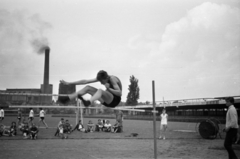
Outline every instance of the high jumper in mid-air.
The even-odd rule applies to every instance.
[[[92,79],[84,79],[77,81],[73,82],[69,82],[62,80],[59,82],[65,85],[83,85],[91,83],[99,82],[106,87],[106,90],[96,88],[88,85],[86,86],[82,89],[75,93],[64,96],[59,96],[58,101],[63,104],[66,104],[77,97],[82,100],[84,105],[86,106],[90,106],[93,102],[97,100],[107,107],[115,108],[121,101],[122,91],[122,85],[120,79],[117,77],[112,75],[108,75],[107,71],[102,70],[97,73],[97,77]],[[85,100],[82,96],[86,94],[90,94],[91,96],[90,100]]]

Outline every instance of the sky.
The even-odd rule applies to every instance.
[[[232,96],[240,95],[240,0],[234,0],[106,0],[30,0],[0,0],[0,91],[9,88],[39,88],[43,82],[44,54],[39,49],[43,46],[50,46],[50,84],[53,84],[53,93],[58,93],[58,84],[61,79],[71,82],[83,79],[94,79],[99,70],[106,70],[110,75],[114,75],[120,78],[123,86],[122,101],[126,101],[130,76],[135,76],[139,81],[140,95],[139,102],[152,101],[152,81],[155,81],[155,101],[181,99]],[[99,82],[91,85],[97,88],[105,89]],[[79,85],[77,91],[85,86]]]

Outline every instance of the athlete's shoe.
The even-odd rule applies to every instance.
[[[61,104],[67,104],[70,100],[71,99],[67,96],[60,96],[59,95],[58,100]]]
[[[88,107],[89,105],[90,107],[91,103],[89,100],[85,100],[81,95],[78,95],[78,98],[83,102],[84,106]]]

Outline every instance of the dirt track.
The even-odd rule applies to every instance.
[[[16,158],[21,159],[34,159],[32,158],[40,159],[44,158],[59,159],[127,159],[147,159],[154,158],[153,145],[153,141],[149,139],[69,139],[65,140],[59,139],[46,139],[42,140],[1,140],[1,146],[0,153],[2,159],[12,159]],[[158,158],[161,159],[181,159],[215,159],[213,158],[222,159],[227,159],[227,154],[222,145],[222,140],[216,140],[188,139],[185,140],[181,139],[170,139],[168,140],[158,140]],[[236,154],[240,155],[240,150],[238,150]]]

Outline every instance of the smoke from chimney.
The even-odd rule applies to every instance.
[[[31,46],[32,45],[34,50],[39,54],[45,53],[43,52],[47,49],[49,49],[48,44],[49,46],[47,38],[35,38],[37,39],[33,39],[31,42]]]

